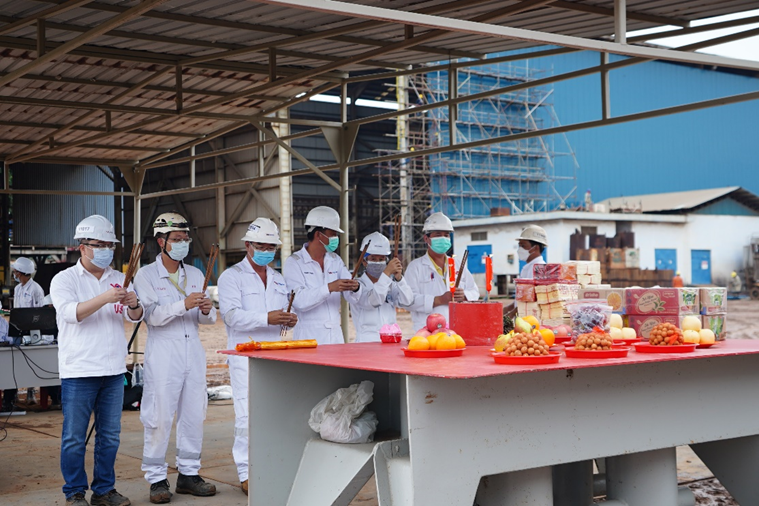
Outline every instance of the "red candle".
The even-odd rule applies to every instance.
[[[449,280],[449,284],[452,295],[455,293],[455,283],[456,277],[455,262],[453,257],[449,257],[448,260]]]

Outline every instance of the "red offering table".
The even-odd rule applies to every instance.
[[[463,356],[438,359],[405,358],[400,348],[376,343],[321,346],[311,349],[239,353],[251,358],[249,372],[250,504],[347,504],[375,471],[380,503],[470,505],[476,500],[481,505],[554,504],[554,478],[565,505],[592,505],[592,459],[607,457],[608,479],[615,484],[607,497],[633,506],[678,505],[677,483],[675,447],[689,444],[740,504],[759,504],[759,490],[747,469],[759,467],[759,411],[759,341],[724,341],[717,346],[682,354],[646,354],[631,352],[624,358],[574,359],[563,355],[557,364],[531,365],[496,365],[488,347],[469,346]],[[337,389],[365,380],[374,382],[374,400],[370,407],[380,420],[375,443],[344,445],[322,441],[306,422],[314,405]],[[651,415],[656,415],[656,431],[650,430]],[[488,476],[488,487],[479,486],[482,476]]]

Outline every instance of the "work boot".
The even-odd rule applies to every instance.
[[[216,491],[215,485],[205,482],[199,475],[189,476],[179,473],[175,489],[176,493],[181,494],[191,494],[195,496],[211,496],[215,495]]]
[[[170,491],[170,484],[168,480],[164,478],[164,480],[154,483],[150,485],[150,502],[156,504],[169,503],[173,494]]]
[[[113,490],[103,495],[92,494],[90,502],[92,506],[131,506],[130,500],[117,492],[114,488]]]
[[[66,506],[90,506],[90,505],[85,498],[85,494],[80,492],[75,494],[72,496],[66,499]]]
[[[248,493],[248,480],[246,479],[245,481],[241,482],[241,487],[243,492],[247,497]]]

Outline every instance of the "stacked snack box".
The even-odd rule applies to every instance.
[[[726,336],[727,291],[727,288],[721,287],[700,288],[700,310],[703,328],[710,328],[714,333],[717,340],[724,340]]]
[[[533,273],[534,277],[536,300],[540,310],[539,318],[544,324],[553,325],[565,324],[569,321],[570,316],[566,309],[566,302],[577,299],[579,287],[577,283],[577,265],[573,263],[565,264],[543,264],[535,265]]]
[[[624,314],[625,310],[625,289],[621,288],[613,288],[609,285],[597,284],[599,285],[589,285],[580,289],[578,295],[579,299],[597,299],[605,302],[612,307],[612,312],[619,314]]]
[[[574,267],[576,274],[576,280],[579,285],[584,288],[590,285],[600,285],[602,280],[601,269],[601,265],[599,261],[570,261],[563,265],[565,265]]]
[[[625,293],[625,311],[628,316],[628,325],[635,329],[638,336],[647,339],[653,327],[661,323],[670,323],[681,328],[682,319],[687,316],[696,316],[700,313],[699,288],[626,288]]]
[[[517,312],[519,316],[526,316],[530,315],[540,319],[540,309],[537,301],[536,290],[536,286],[534,280],[526,279],[517,279],[516,284],[516,292]]]

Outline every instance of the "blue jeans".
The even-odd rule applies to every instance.
[[[95,416],[95,430],[94,465],[92,487],[93,494],[103,495],[115,488],[115,461],[120,441],[121,417],[124,389],[124,375],[120,374],[115,376],[72,378],[61,380],[61,399],[63,418],[61,445],[61,471],[65,482],[63,492],[67,499],[77,493],[84,493],[88,488],[88,480],[85,468],[85,444],[90,418],[93,412]]]

